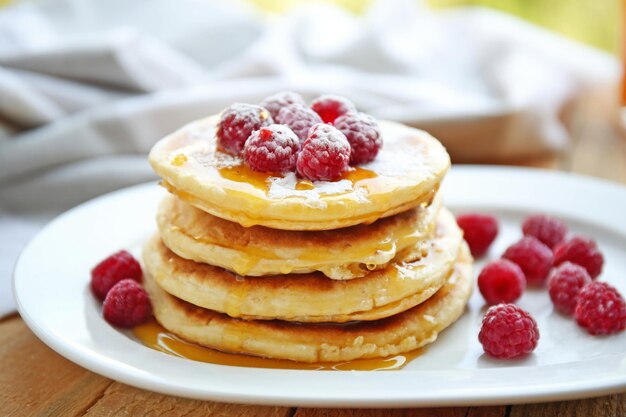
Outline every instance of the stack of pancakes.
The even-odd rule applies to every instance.
[[[147,242],[144,250],[145,282],[157,320],[167,329],[185,340],[223,351],[306,362],[333,362],[393,355],[413,350],[434,341],[439,333],[462,314],[472,289],[472,260],[453,215],[443,207],[437,191],[451,161],[439,142],[424,132],[391,122],[380,122],[384,145],[376,160],[350,171],[340,180],[332,182],[301,181],[292,173],[277,175],[253,172],[238,158],[216,151],[215,134],[216,116],[192,123],[155,144],[149,160],[170,193],[160,204],[157,221],[159,233]]]

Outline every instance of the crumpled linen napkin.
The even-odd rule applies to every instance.
[[[14,260],[25,243],[50,217],[99,194],[154,178],[145,158],[154,141],[189,121],[219,111],[233,101],[254,102],[278,90],[296,90],[309,99],[326,92],[349,96],[359,108],[381,118],[392,119],[429,130],[442,140],[456,160],[501,160],[557,150],[568,142],[570,110],[591,102],[597,107],[609,109],[620,73],[617,59],[501,13],[476,7],[434,12],[414,0],[376,1],[361,18],[329,5],[306,5],[280,17],[263,14],[244,3],[203,0],[138,0],[131,2],[123,0],[48,0],[39,2],[25,2],[0,10],[0,235],[12,238],[0,240],[0,316],[15,309],[8,287]]]

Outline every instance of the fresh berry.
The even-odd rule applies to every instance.
[[[567,315],[572,315],[575,309],[579,293],[584,286],[592,281],[586,270],[580,266],[569,262],[565,262],[551,271],[548,281],[548,289],[550,297],[556,309],[560,312]]]
[[[493,216],[475,213],[469,213],[457,216],[457,223],[464,233],[464,238],[470,248],[471,252],[474,257],[480,257],[485,254],[495,239],[498,233],[498,224],[497,219]]]
[[[297,172],[304,178],[311,180],[333,181],[337,179],[348,169],[350,156],[350,146],[347,140],[343,134],[331,125],[317,124],[311,128],[310,134],[302,146],[302,149],[297,158]]]
[[[343,133],[346,137],[351,146],[351,158],[350,162],[353,166],[373,161],[382,146],[381,132],[378,124],[374,118],[364,113],[347,113],[337,118],[334,123],[335,127]]]
[[[145,322],[152,314],[152,308],[150,302],[149,296],[139,283],[130,279],[126,279],[119,282],[110,290],[105,299],[103,305],[103,314],[105,319],[110,323],[118,327],[129,328]]]
[[[245,143],[243,152],[244,160],[250,168],[256,171],[269,172],[284,172],[295,171],[297,156],[300,147],[300,143],[298,138],[287,126],[275,124],[254,131]]]
[[[518,264],[524,273],[529,284],[539,285],[543,284],[553,264],[553,255],[551,249],[532,236],[525,236],[519,241],[508,248],[504,253],[502,257]]]
[[[564,222],[559,219],[541,214],[537,214],[529,217],[525,220],[522,226],[523,235],[534,237],[552,249],[557,245],[563,241],[567,232],[567,228]]]
[[[318,114],[307,107],[299,104],[291,104],[281,109],[277,117],[277,122],[286,125],[297,135],[301,142],[305,141],[307,138],[311,127],[318,123],[322,123],[322,121]]]
[[[488,304],[510,303],[515,301],[521,296],[526,284],[526,279],[522,270],[518,265],[505,259],[501,259],[488,263],[482,270],[478,277],[478,288]]]
[[[109,291],[115,284],[124,279],[131,279],[141,283],[142,277],[142,272],[141,267],[137,260],[127,251],[122,250],[109,256],[94,267],[91,272],[91,288],[93,292],[98,299],[103,300]]]
[[[289,91],[284,91],[272,95],[264,99],[260,104],[263,107],[268,110],[273,118],[277,120],[279,111],[283,108],[291,104],[298,104],[303,106],[307,106],[304,100],[299,94]]]
[[[320,116],[324,123],[334,123],[336,118],[347,113],[356,111],[354,104],[344,97],[333,95],[322,95],[314,100],[311,104],[311,108]]]
[[[245,142],[252,132],[266,126],[273,124],[273,120],[269,112],[264,108],[260,106],[240,103],[235,103],[224,110],[221,115],[217,128],[216,135],[218,147],[222,150],[231,154],[238,155],[242,150]]]
[[[556,247],[554,252],[555,258],[555,266],[567,261],[583,266],[588,272],[592,279],[597,278],[602,271],[604,260],[603,256],[597,247],[596,243],[592,239],[576,236],[570,240],[562,243]]]
[[[624,299],[616,289],[607,283],[594,281],[586,285],[579,293],[577,305],[575,311],[575,315],[577,323],[588,331],[591,335],[603,335],[617,333],[623,331],[626,327],[626,305]]]
[[[483,319],[481,328],[478,338],[485,352],[492,357],[502,359],[508,359],[515,358],[533,351],[537,345],[540,336],[536,321],[527,312],[512,304],[499,304],[489,308]]]

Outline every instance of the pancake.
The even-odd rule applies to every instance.
[[[159,141],[150,152],[149,160],[154,170],[163,180],[162,184],[171,192],[187,202],[215,216],[238,223],[246,227],[257,225],[286,230],[329,230],[375,221],[404,211],[431,200],[450,164],[449,156],[441,144],[425,132],[392,122],[380,122],[384,145],[374,161],[347,172],[341,180],[330,182],[298,181],[294,173],[279,175],[251,171],[240,159],[215,150],[215,126],[219,117],[213,116],[190,124]]]
[[[435,219],[441,205],[439,197],[426,207],[419,206],[399,214],[377,221],[370,225],[359,225],[330,231],[286,231],[257,226],[247,228],[204,212],[172,196],[167,196],[161,203],[157,217],[160,235],[167,247],[182,258],[221,267],[241,275],[256,276],[320,271],[330,278],[340,280],[362,277],[372,270],[379,269],[395,258],[397,254],[419,243],[422,251],[426,250],[427,243],[434,233]]]
[[[221,268],[184,259],[171,252],[156,235],[144,248],[144,266],[163,289],[174,296],[201,307],[221,312],[233,317],[261,319],[277,319],[306,322],[345,322],[357,319],[364,320],[381,318],[381,311],[394,314],[401,310],[399,302],[408,297],[414,297],[415,302],[402,304],[406,309],[426,299],[442,286],[452,268],[462,242],[462,234],[450,212],[442,208],[437,219],[437,229],[426,256],[408,249],[402,256],[403,261],[397,261],[380,270],[373,271],[361,278],[345,281],[331,280],[320,273],[278,275],[261,277],[239,276]],[[386,306],[389,308],[376,311]],[[399,304],[392,308],[394,302]]]
[[[455,264],[453,272],[439,291],[426,301],[404,312],[382,320],[354,322],[341,325],[333,324],[310,324],[294,323],[276,320],[268,321],[250,321],[232,318],[224,314],[195,306],[170,295],[159,287],[154,278],[148,273],[145,278],[145,286],[150,296],[156,318],[166,329],[189,341],[225,352],[238,353],[304,362],[334,362],[365,358],[384,357],[414,350],[435,341],[439,333],[458,319],[463,312],[472,289],[472,262],[467,246],[463,243],[459,258]]]

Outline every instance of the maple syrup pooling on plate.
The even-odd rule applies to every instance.
[[[424,348],[419,349],[406,353],[384,358],[359,359],[334,363],[304,363],[258,357],[240,354],[232,354],[219,351],[188,342],[167,331],[156,320],[152,319],[146,323],[135,327],[133,333],[143,344],[155,350],[179,357],[206,363],[231,366],[279,369],[310,370],[335,370],[339,371],[358,370],[370,371],[389,370],[399,370],[412,360],[424,352]]]

